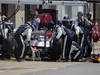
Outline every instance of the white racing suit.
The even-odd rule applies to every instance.
[[[25,58],[25,57],[27,50],[26,52],[27,49],[25,48],[30,46],[31,35],[32,33],[32,29],[27,23],[26,25],[22,25],[22,27],[20,26],[15,33],[15,39],[17,43],[15,51],[15,57],[16,59],[20,59]]]
[[[1,53],[2,56],[0,57],[10,59],[11,55],[11,51],[13,46],[13,39],[12,41],[13,37],[12,33],[14,28],[14,24],[10,22],[4,22],[6,21],[2,22],[1,21],[0,28],[0,34],[1,32],[0,36],[0,40],[2,48],[1,49],[2,52]]]
[[[88,56],[88,58],[91,54],[92,49],[92,45],[90,39],[91,41],[90,33],[92,26],[91,28],[92,23],[88,20],[85,18],[83,19],[85,20],[76,20],[75,23],[76,34],[79,33],[83,34],[81,35],[81,39],[79,40],[81,40],[79,44],[81,48],[81,49],[80,52],[81,50],[80,54],[80,58],[83,58]],[[78,28],[78,29],[77,30],[77,28]],[[79,30],[79,28],[80,28],[80,29]],[[78,30],[80,31],[77,31]]]
[[[62,51],[63,49],[62,54],[62,58],[65,59],[66,59],[66,62],[69,58],[69,54],[71,47],[72,41],[74,38],[74,33],[70,30],[72,29],[64,28],[66,27],[62,25],[60,28],[60,25],[57,29],[57,32],[56,39],[58,39],[62,38],[63,40],[63,47]]]

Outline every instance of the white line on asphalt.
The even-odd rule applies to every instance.
[[[56,70],[58,68],[41,68],[39,69],[35,69],[33,70],[34,72],[46,70]]]
[[[50,69],[56,70],[58,68],[47,68]]]
[[[5,71],[0,71],[0,72],[4,72]]]

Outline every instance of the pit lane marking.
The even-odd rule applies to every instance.
[[[0,71],[0,73],[2,72],[6,72],[4,71]]]

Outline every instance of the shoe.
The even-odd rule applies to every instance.
[[[83,58],[79,59],[79,62],[85,62],[86,60],[86,58]]]
[[[19,62],[22,62],[23,60],[19,58],[20,59],[15,59]]]

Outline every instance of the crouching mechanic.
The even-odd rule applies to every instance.
[[[15,39],[17,44],[16,45],[15,53],[15,57],[17,61],[20,61],[25,58],[26,55],[28,50],[31,48],[30,44],[32,32],[33,31],[37,29],[38,29],[38,24],[39,26],[40,21],[37,15],[38,14],[32,14],[31,16],[33,17],[29,20],[31,21],[29,21],[24,25],[22,25],[16,30],[15,35]]]
[[[63,60],[64,58],[67,62],[69,59],[69,55],[71,47],[72,42],[74,39],[74,33],[71,29],[71,23],[70,19],[65,19],[63,20],[61,25],[57,27],[57,33],[56,38],[58,41],[61,37],[63,39],[63,43],[62,54],[61,53]]]

